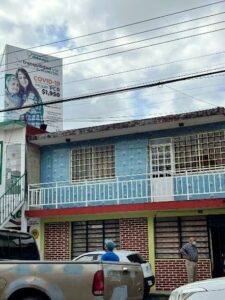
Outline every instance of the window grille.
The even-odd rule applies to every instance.
[[[115,147],[112,145],[105,146],[91,147],[85,148],[73,149],[72,152],[72,181],[79,180],[88,180],[102,178],[110,178],[115,177]]]
[[[225,167],[225,131],[217,131],[213,132],[207,132],[193,135],[183,136],[177,137],[173,139],[174,146],[175,166],[176,173],[182,173],[186,171],[192,171],[190,172],[209,170],[216,170],[214,169]]]
[[[104,240],[108,238],[113,240],[116,244],[116,248],[119,249],[120,245],[119,220],[99,220],[95,221],[82,221],[72,222],[72,258],[84,253],[97,250],[103,250],[104,244]]]
[[[149,148],[151,159],[151,172],[154,178],[155,177],[160,177],[171,176],[172,166],[172,157],[171,144],[161,144],[157,145],[150,145]]]
[[[156,218],[155,221],[155,250],[156,258],[163,259],[174,258],[181,258],[180,249],[185,243],[187,243],[189,238],[193,236],[196,238],[198,246],[199,258],[209,258],[209,245],[208,238],[207,221],[205,216],[200,217],[190,217]]]

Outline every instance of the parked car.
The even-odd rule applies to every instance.
[[[225,277],[219,277],[221,278],[207,279],[209,280],[198,281],[184,285],[172,291],[169,300],[214,300],[212,299],[220,300],[224,300],[225,298]]]
[[[155,283],[155,277],[152,271],[152,269],[150,263],[145,261],[139,253],[134,251],[119,250],[115,250],[114,253],[116,253],[119,257],[120,258],[120,262],[127,262],[140,263],[143,271],[144,283],[144,296],[148,295],[150,291],[150,289]],[[101,260],[101,256],[106,252],[104,251],[95,251],[91,252],[85,253],[73,259],[74,261],[85,262],[95,261],[99,261]]]

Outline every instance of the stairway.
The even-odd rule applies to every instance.
[[[24,205],[25,201],[25,174],[19,178],[15,180],[7,190],[0,198],[0,228],[4,228],[4,227],[11,218],[13,214],[14,214]]]

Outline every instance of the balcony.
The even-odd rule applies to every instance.
[[[72,182],[56,182],[48,183],[30,184],[28,188],[28,209],[47,209],[56,208],[79,207],[126,204],[152,202],[194,200],[220,198],[225,198],[225,169],[211,172],[191,173],[185,173],[181,175],[167,174],[167,177],[154,177],[149,174],[139,174],[131,176],[125,176],[108,179],[92,181]]]

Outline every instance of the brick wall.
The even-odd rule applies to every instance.
[[[156,287],[157,290],[164,291],[170,291],[182,285],[187,283],[187,278],[185,266],[185,260],[183,259],[156,259],[155,264]],[[209,259],[203,259],[198,262],[198,265],[197,280],[201,280],[211,278],[211,264]]]
[[[147,218],[130,218],[126,219],[120,219],[120,248],[122,249],[131,250],[135,250],[139,252],[140,252],[145,259],[148,259],[148,229]]]
[[[56,222],[54,223],[47,223],[45,224],[44,235],[45,242],[44,247],[44,259],[49,260],[69,260],[70,258],[70,239],[69,241],[70,235],[70,223],[68,222]]]

